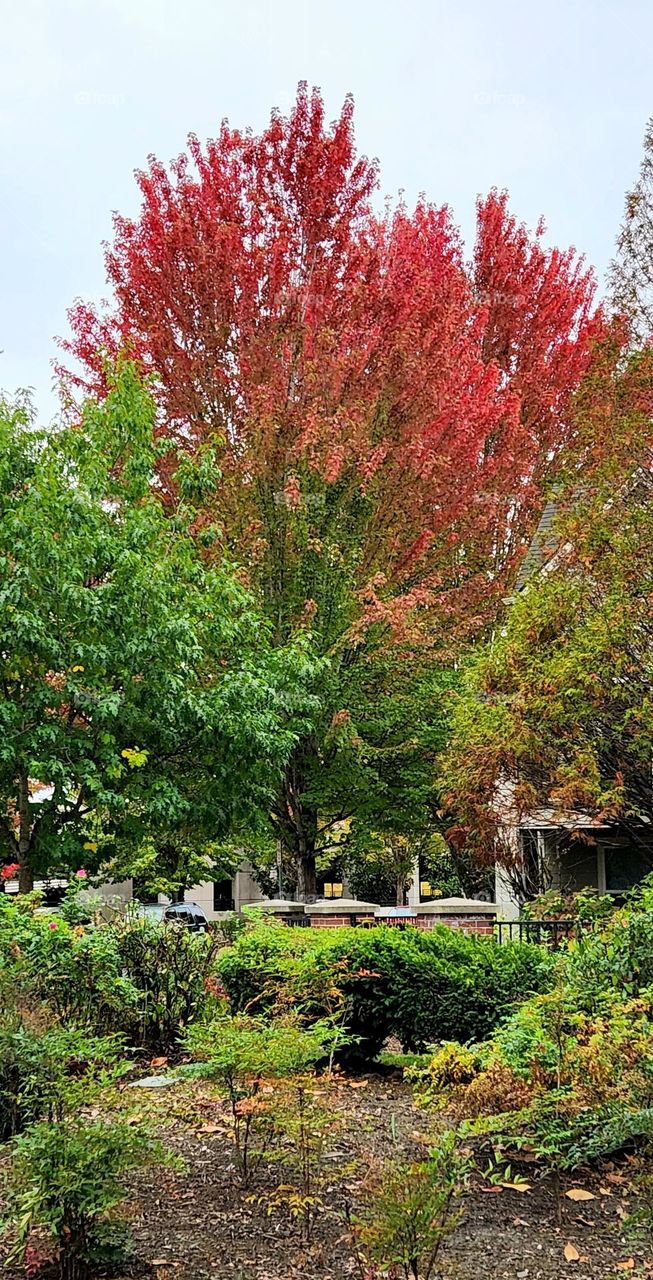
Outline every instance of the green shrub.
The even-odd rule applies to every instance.
[[[463,1190],[470,1163],[459,1151],[455,1133],[447,1132],[430,1152],[428,1160],[408,1164],[386,1163],[379,1175],[368,1180],[366,1200],[359,1216],[353,1220],[353,1237],[361,1273],[370,1274],[366,1267],[380,1265],[384,1274],[403,1275],[408,1280],[429,1280],[434,1273],[443,1242],[461,1219],[457,1201]]]
[[[210,1023],[198,1024],[190,1028],[185,1039],[185,1046],[197,1061],[183,1073],[215,1082],[225,1094],[230,1108],[231,1133],[235,1156],[242,1184],[247,1187],[266,1150],[274,1125],[270,1094],[272,1083],[303,1075],[328,1056],[339,1032],[331,1024],[317,1022],[309,1027],[302,1026],[296,1018],[282,1016],[271,1021],[240,1015],[235,1017],[221,1017]]]
[[[599,1005],[606,990],[635,996],[653,986],[653,896],[650,889],[633,896],[632,905],[614,913],[602,927],[580,935],[570,946],[565,982],[576,991],[583,1006],[590,1009]]]
[[[44,1005],[63,1023],[88,1026],[99,1034],[120,1031],[132,1037],[138,1030],[139,993],[123,973],[124,965],[119,949],[117,931],[109,925],[88,929],[81,925],[72,925],[59,917],[35,913],[35,900],[29,897],[10,904],[2,903],[0,894],[0,972],[4,972],[3,989],[13,1004]]]
[[[249,931],[219,957],[217,967],[235,1009],[263,1012],[290,1006],[301,1010],[308,1019],[333,1015],[340,1008],[347,1031],[355,1043],[347,1050],[349,1057],[374,1058],[389,1035],[398,1036],[406,1052],[414,1052],[442,1040],[476,1040],[485,1038],[512,1010],[516,1002],[548,985],[554,961],[542,949],[525,944],[496,945],[492,940],[464,936],[442,927],[427,933],[381,926],[370,930],[344,929],[324,931],[296,930],[264,923]]]
[[[72,927],[60,919],[42,923],[40,919],[25,946],[35,992],[54,1012],[62,1023],[90,1026],[99,1033],[121,1031],[131,1042],[137,1037],[139,1021],[139,993],[126,975],[115,929],[109,925],[88,929],[80,925]]]
[[[23,1131],[28,1125],[42,1119],[61,1119],[66,1111],[71,1111],[88,1102],[94,1093],[115,1079],[127,1069],[127,1065],[119,1061],[123,1046],[117,1037],[95,1037],[80,1029],[56,1026],[45,1029],[28,1025],[21,1016],[11,1012],[4,1015],[0,1024],[0,1141],[4,1141]]]
[[[646,882],[632,897],[630,903],[573,940],[555,961],[555,981],[550,989],[525,1000],[494,1032],[488,1042],[471,1047],[450,1045],[436,1054],[429,1065],[416,1067],[411,1074],[421,1101],[463,1121],[475,1136],[514,1151],[526,1146],[553,1181],[559,1222],[562,1214],[561,1173],[636,1144],[650,1151],[653,1128],[653,890]]]
[[[210,934],[194,934],[182,925],[162,925],[146,920],[115,923],[112,928],[123,972],[138,996],[139,1024],[137,1042],[151,1050],[167,1053],[175,1049],[188,1026],[204,1012],[210,1000],[210,980],[214,970],[218,945]]]
[[[210,935],[196,935],[181,926],[163,926],[147,920],[114,921],[89,927],[71,924],[62,918],[35,913],[32,899],[13,905],[0,904],[0,994],[31,1007],[42,1004],[64,1025],[84,1026],[99,1034],[119,1032],[129,1044],[167,1053],[174,1048],[187,1025],[203,1012],[210,995],[206,986],[213,972],[217,943]]]
[[[556,988],[525,1001],[486,1044],[469,1048],[450,1046],[436,1054],[430,1065],[412,1070],[411,1077],[418,1087],[418,1100],[466,1123],[473,1134],[505,1149],[527,1148],[552,1178],[559,1223],[562,1215],[561,1173],[614,1153],[626,1145],[649,1140],[653,1131],[653,1001],[651,992],[630,999],[615,991],[604,991],[600,1008],[590,1012],[579,1006],[577,991],[567,983],[569,963],[561,960]]]
[[[114,1212],[125,1198],[124,1174],[133,1169],[167,1159],[160,1145],[128,1123],[112,1124],[95,1121],[67,1121],[36,1124],[15,1141],[6,1180],[7,1210],[3,1225],[11,1240],[8,1262],[24,1257],[33,1230],[38,1229],[50,1235],[57,1250],[59,1275],[65,1280],[81,1280],[114,1253],[116,1244]]]

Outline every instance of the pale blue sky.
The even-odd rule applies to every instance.
[[[380,159],[383,190],[450,204],[467,238],[473,230],[475,196],[493,186],[508,187],[514,212],[531,224],[543,213],[553,242],[576,245],[603,275],[611,254],[626,191],[636,175],[645,123],[653,111],[653,5],[650,0],[551,0],[546,4],[512,0],[239,0],[26,0],[3,6],[0,53],[0,224],[2,240],[0,295],[0,387],[32,386],[46,420],[55,409],[50,362],[55,353],[54,335],[66,331],[66,308],[77,295],[99,299],[105,284],[100,241],[110,234],[110,211],[134,212],[137,205],[133,172],[152,151],[165,160],[178,153],[189,130],[203,138],[216,132],[222,116],[239,126],[262,127],[273,105],[288,109],[300,78],[321,86],[330,118],[337,114],[346,91],[354,92],[358,149]]]

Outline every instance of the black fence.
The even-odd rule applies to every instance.
[[[556,950],[566,940],[577,935],[578,931],[587,929],[592,924],[573,919],[553,920],[521,920],[505,922],[497,922],[495,926],[499,942],[513,941],[518,942],[530,942]]]

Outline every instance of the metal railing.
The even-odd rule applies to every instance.
[[[588,927],[589,923],[573,919],[562,919],[522,920],[497,922],[495,926],[498,942],[530,942],[554,950],[559,949],[562,943]]]

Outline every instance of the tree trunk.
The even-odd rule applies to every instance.
[[[29,780],[26,774],[20,774],[18,781],[18,816],[19,820],[18,833],[19,875],[19,894],[26,894],[32,892],[34,885],[34,877],[30,862],[30,853],[31,837],[29,807]]]
[[[297,866],[297,898],[298,902],[310,903],[315,901],[317,895],[315,853],[315,848],[309,846],[306,840],[298,840],[296,852]]]
[[[298,743],[287,766],[283,783],[282,800],[279,812],[281,833],[283,842],[292,855],[296,867],[297,881],[297,901],[309,903],[316,900],[316,848],[318,829],[318,817],[316,808],[305,801],[306,781],[315,765],[316,754],[314,744],[309,740]]]

